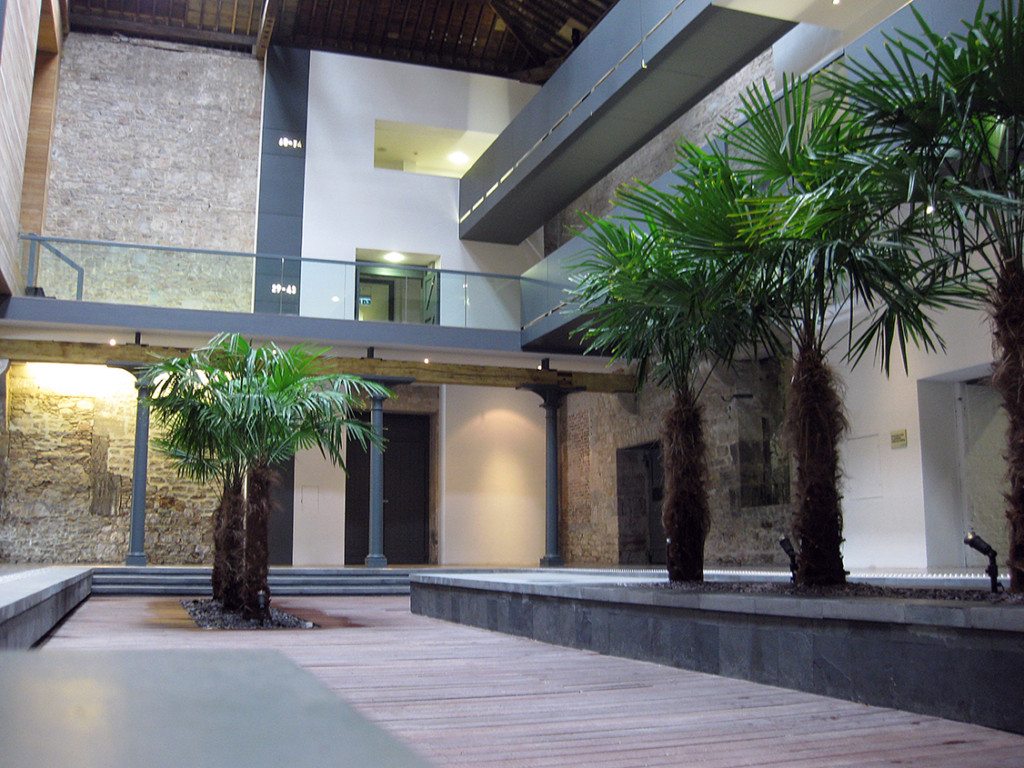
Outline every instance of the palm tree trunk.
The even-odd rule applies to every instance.
[[[837,381],[812,333],[808,332],[799,340],[787,417],[787,427],[795,456],[797,477],[795,487],[793,532],[799,544],[798,567],[795,577],[796,583],[806,585],[842,585],[846,580],[841,551],[843,525],[839,489],[840,476],[838,443],[847,425],[837,390]]]
[[[663,446],[666,492],[663,508],[663,523],[667,540],[667,564],[670,581],[703,581],[704,547],[709,527],[710,514],[707,491],[706,446],[703,433],[702,410],[690,388],[675,391],[673,403],[666,417],[663,428]]]
[[[1006,514],[1009,524],[1009,546],[1010,588],[1012,592],[1024,592],[1024,272],[1018,259],[1012,259],[1005,252],[992,301],[994,335],[999,351],[992,382],[1001,395],[1008,418],[1007,451],[1006,455],[1009,485]]]
[[[219,506],[215,514],[214,557],[212,580],[213,597],[222,603],[226,610],[236,611],[241,609],[244,560],[244,548],[245,504],[242,480],[225,483]]]
[[[269,617],[270,592],[268,584],[268,523],[271,504],[271,491],[273,483],[273,471],[268,465],[260,463],[248,473],[248,491],[245,538],[245,561],[243,597],[243,618],[265,620]]]

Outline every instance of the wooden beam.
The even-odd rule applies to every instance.
[[[240,49],[247,49],[253,46],[254,40],[251,36],[204,30],[197,30],[157,23],[139,22],[107,18],[87,13],[72,12],[71,21],[77,29],[116,32],[132,37],[162,39],[177,42]]]
[[[342,373],[366,376],[413,377],[417,383],[517,388],[527,385],[557,386],[607,393],[636,391],[636,380],[631,374],[546,370],[505,366],[494,366],[448,363],[429,363],[369,358],[324,357],[323,368],[327,373]],[[163,357],[180,357],[188,354],[190,350],[168,347],[129,345],[110,346],[105,344],[11,339],[0,339],[0,357],[19,362],[48,362],[101,365],[112,359],[134,362],[150,362]]]
[[[279,0],[264,0],[258,32],[252,50],[253,56],[262,61],[265,57],[270,44],[272,35],[279,11],[280,5]]]
[[[37,51],[29,120],[20,214],[20,225],[23,232],[43,234],[46,211],[51,142],[54,128],[60,60],[59,54],[41,50]]]

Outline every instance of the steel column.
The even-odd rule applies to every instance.
[[[383,486],[383,451],[379,441],[383,439],[383,403],[386,397],[381,395],[373,395],[371,409],[371,430],[378,440],[371,443],[370,449],[369,545],[365,565],[369,567],[387,567],[387,560],[383,552],[384,540],[384,523],[383,519],[384,509]]]

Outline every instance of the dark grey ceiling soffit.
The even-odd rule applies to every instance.
[[[13,325],[72,327],[84,330],[93,329],[214,335],[220,332],[235,332],[253,338],[295,342],[307,341],[324,345],[341,344],[361,346],[396,346],[437,350],[476,350],[510,353],[521,353],[520,332],[444,327],[426,325],[329,319],[263,314],[253,314],[132,306],[28,297],[8,297],[0,301],[0,322]]]
[[[795,23],[712,6],[710,0],[621,0],[461,179],[459,206],[461,239],[516,245],[560,211],[637,149],[794,27]]]

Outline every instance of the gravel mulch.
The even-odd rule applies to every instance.
[[[182,605],[199,627],[205,629],[309,629],[316,628],[316,624],[270,606],[270,620],[264,623],[257,620],[245,620],[239,612],[225,611],[221,603],[211,599],[181,600]]]

